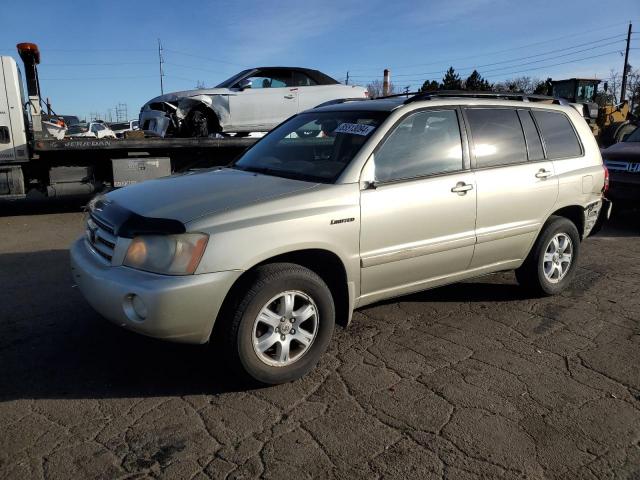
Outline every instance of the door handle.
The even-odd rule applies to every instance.
[[[451,188],[451,192],[456,193],[461,196],[466,194],[466,192],[473,189],[473,185],[467,184],[464,182],[458,182],[455,187]]]
[[[541,179],[545,179],[551,176],[552,174],[553,173],[544,169],[540,169],[535,175],[535,177]]]
[[[293,99],[294,97],[294,95],[290,94],[286,95],[283,97],[286,99]]]

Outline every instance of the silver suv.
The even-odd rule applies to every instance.
[[[115,191],[93,202],[85,235],[72,245],[71,260],[74,278],[89,303],[106,318],[121,326],[149,336],[186,343],[221,342],[237,369],[260,383],[273,384],[294,380],[312,369],[329,344],[335,322],[348,324],[354,309],[378,301],[498,271],[515,270],[519,283],[538,294],[555,294],[565,289],[574,275],[582,242],[611,206],[603,198],[606,174],[596,141],[584,120],[574,108],[546,102],[433,94],[380,100],[350,101],[313,109],[292,117],[265,136],[229,167],[154,180]]]

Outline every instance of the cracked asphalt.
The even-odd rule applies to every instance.
[[[337,328],[330,348],[315,371],[296,383],[248,391],[234,380],[224,363],[207,348],[169,344],[137,336],[111,325],[90,309],[72,283],[68,265],[68,245],[81,233],[83,216],[75,205],[19,208],[0,206],[0,385],[0,479],[70,479],[160,478],[183,479],[289,478],[516,479],[640,479],[640,219],[637,211],[619,215],[601,234],[584,243],[577,278],[569,291],[555,298],[531,298],[522,293],[511,273],[498,274],[372,306],[356,312],[350,328]]]

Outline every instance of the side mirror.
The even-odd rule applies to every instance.
[[[628,133],[623,135],[621,140],[622,142],[626,142],[629,137],[630,137],[631,133]]]
[[[245,78],[245,79],[240,80],[237,85],[238,87],[241,91],[247,88],[251,88],[252,82],[250,79]]]

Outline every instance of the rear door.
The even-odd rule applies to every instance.
[[[468,170],[466,142],[462,142],[459,126],[459,112],[453,108],[443,109],[429,109],[411,113],[397,124],[369,161],[374,163],[376,187],[361,191],[361,295],[370,301],[419,290],[445,280],[449,276],[466,270],[472,258],[475,240],[476,192],[474,174]]]
[[[519,260],[526,256],[539,230],[550,214],[556,202],[558,194],[558,179],[555,174],[553,162],[546,160],[538,131],[528,109],[521,109],[497,107],[465,108],[465,117],[470,134],[471,158],[477,184],[477,214],[476,227],[477,243],[470,268],[476,268]]]

